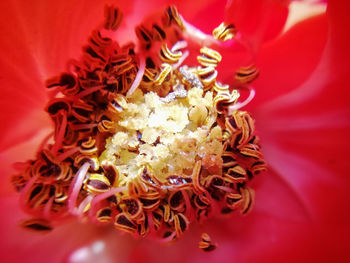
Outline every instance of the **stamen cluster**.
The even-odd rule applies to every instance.
[[[254,191],[246,185],[257,174],[266,168],[255,133],[254,121],[247,112],[239,110],[239,91],[217,81],[218,73],[216,69],[222,58],[218,51],[202,46],[197,57],[198,65],[190,67],[182,64],[189,54],[182,34],[186,29],[175,7],[167,7],[160,21],[150,24],[142,24],[135,29],[139,42],[138,46],[132,43],[120,46],[116,41],[104,35],[105,31],[115,31],[121,22],[121,12],[112,6],[106,6],[104,26],[92,32],[81,59],[69,61],[69,71],[47,81],[47,86],[53,95],[46,108],[54,124],[54,132],[48,136],[39,149],[35,160],[28,161],[19,167],[20,172],[12,177],[12,181],[20,195],[22,207],[36,218],[24,222],[24,227],[44,231],[52,229],[51,223],[73,215],[100,224],[113,224],[116,228],[139,237],[147,237],[170,241],[181,236],[192,222],[202,222],[210,216],[230,213],[239,209],[243,215],[250,211],[254,202]],[[221,41],[233,38],[236,31],[235,27],[222,24],[214,31],[214,36]],[[240,69],[236,76],[242,86],[252,81],[258,74],[254,67]],[[209,237],[205,233],[199,246],[208,251],[214,248]],[[154,162],[161,150],[165,151],[168,161],[160,166]],[[175,126],[161,125],[160,115],[173,122]],[[144,123],[135,121],[146,112]]]

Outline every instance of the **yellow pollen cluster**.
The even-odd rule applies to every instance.
[[[173,101],[165,101],[154,92],[150,92],[144,95],[140,92],[129,100],[133,101],[126,104],[118,122],[117,132],[107,140],[106,149],[99,158],[100,163],[108,163],[115,166],[120,175],[118,185],[125,186],[129,180],[138,176],[139,170],[146,166],[152,169],[153,173],[164,185],[167,183],[166,178],[170,175],[191,175],[195,162],[208,155],[214,155],[221,157],[223,146],[221,141],[222,131],[218,126],[213,131],[211,128],[216,118],[216,112],[213,106],[213,94],[210,90],[204,94],[203,90],[199,88],[191,88],[185,98],[178,98]]]

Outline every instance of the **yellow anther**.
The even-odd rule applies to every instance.
[[[119,113],[126,109],[127,107],[127,102],[124,96],[120,94],[117,94],[115,98],[109,103],[108,108],[111,113]]]
[[[229,90],[224,90],[226,91],[220,91],[215,97],[213,102],[216,109],[219,113],[221,113],[228,110],[226,109],[232,104],[236,102],[240,95],[237,90],[232,90],[232,92],[229,92]]]
[[[217,39],[221,41],[224,41],[232,39],[236,35],[237,31],[236,27],[233,25],[232,24],[228,25],[226,25],[223,21],[218,27],[214,29],[212,33],[215,39]]]
[[[223,92],[228,92],[229,90],[229,85],[222,85],[221,83],[215,82],[214,86],[213,87],[214,91],[218,93]]]
[[[93,193],[97,193],[95,194],[102,193],[108,191],[110,187],[110,183],[109,181],[103,174],[93,173],[94,174],[90,174],[90,176],[88,180],[86,180],[85,187],[88,192]]]
[[[254,205],[254,199],[255,201],[254,195],[255,197],[255,192],[253,189],[249,188],[244,188],[242,191],[242,199],[243,201],[241,207],[241,212],[242,214],[246,214],[249,212],[250,212]]]
[[[163,24],[166,26],[170,26],[172,22],[173,22],[183,30],[185,28],[181,18],[178,13],[177,8],[174,6],[168,6],[170,7],[166,8],[165,15],[163,20]]]
[[[154,84],[157,85],[161,85],[165,80],[170,73],[171,73],[172,69],[171,65],[166,63],[163,63],[162,65],[162,69],[158,76],[157,77],[154,81]]]
[[[206,47],[202,47],[204,48],[201,48],[200,52],[204,55],[211,58],[215,59],[218,63],[222,60],[222,57],[219,52],[216,51],[212,49]]]
[[[219,52],[216,51],[212,49],[206,47],[202,47],[200,51],[201,55],[197,57],[198,62],[203,66],[208,67],[208,66],[212,66],[215,67],[222,59],[222,57]]]
[[[162,61],[166,63],[173,64],[178,62],[182,55],[182,53],[181,51],[177,51],[173,52],[174,51],[169,50],[166,43],[164,43],[161,48],[159,55]]]
[[[201,68],[197,70],[197,73],[200,78],[202,82],[205,86],[208,86],[214,82],[215,82],[217,76],[217,72],[214,67],[210,67]]]
[[[243,84],[249,83],[256,79],[257,78],[259,74],[259,70],[257,69],[255,65],[248,65],[250,66],[242,67],[236,72],[235,76],[235,80],[240,83]]]

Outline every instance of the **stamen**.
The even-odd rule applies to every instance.
[[[51,137],[52,138],[54,136],[54,132],[49,133],[46,137],[45,135],[45,137],[41,143],[40,144],[37,150],[37,152],[41,152],[43,149],[47,144],[47,143]]]
[[[43,217],[47,219],[50,219],[51,211],[54,199],[54,197],[51,197],[47,203],[46,204],[43,210]]]
[[[152,240],[157,241],[160,243],[168,243],[172,241],[173,241],[176,236],[176,232],[172,232],[174,233],[170,233],[169,235],[165,235],[167,236],[162,238],[157,239],[159,238],[152,238]]]
[[[247,99],[242,102],[239,102],[229,106],[228,114],[231,115],[234,111],[238,110],[243,107],[247,105],[252,101],[255,96],[255,90],[252,88],[250,88],[250,92],[248,97],[247,98]]]
[[[229,187],[223,186],[219,186],[215,185],[215,187],[226,192],[233,193],[235,193],[235,190]]]
[[[169,64],[165,63],[164,62],[161,66],[162,68],[161,72],[160,72],[154,81],[154,84],[157,85],[161,85],[171,72],[172,68]]]
[[[180,51],[170,51],[167,46],[166,44],[163,44],[159,54],[160,57],[163,62],[171,64],[175,63],[181,58],[182,54],[182,52]]]
[[[81,188],[84,180],[86,176],[87,172],[90,167],[90,163],[86,162],[88,163],[84,163],[81,167],[77,172],[70,186],[69,193],[68,203],[68,207],[69,211],[73,214],[76,214],[76,202]]]
[[[237,33],[237,30],[235,26],[231,24],[230,25],[226,25],[223,21],[218,27],[213,30],[213,34],[214,38],[219,40],[222,41],[230,40],[230,39],[234,38]]]
[[[213,38],[213,36],[206,34],[199,29],[194,26],[186,21],[181,17],[185,28],[186,28],[186,30],[185,34],[189,34],[191,37],[189,38],[193,38],[195,39],[203,45],[210,46],[216,44],[217,40]]]
[[[105,15],[104,27],[105,29],[115,31],[119,26],[122,20],[122,15],[119,9],[112,6],[106,5],[105,8],[104,12],[105,10],[104,17]]]
[[[97,86],[87,89],[86,90],[79,93],[78,95],[74,96],[72,100],[74,101],[78,100],[95,92],[105,87],[104,85],[100,85],[98,86]]]
[[[93,195],[88,195],[80,204],[76,212],[77,215],[81,215],[79,216],[82,217],[84,213],[88,210],[88,206],[91,202],[94,197]]]
[[[60,162],[62,162],[69,157],[77,152],[79,152],[79,147],[74,147],[76,148],[72,148],[66,151],[60,155],[57,156],[57,160]]]
[[[205,67],[211,67],[209,66],[216,67],[218,63],[222,60],[222,57],[219,52],[216,51],[212,49],[206,47],[204,47],[200,49],[201,55],[202,56],[198,56],[197,59],[200,64]]]
[[[145,59],[141,54],[139,58],[140,59],[140,63],[138,72],[137,73],[133,83],[127,93],[127,97],[131,96],[135,91],[138,87],[141,81],[144,74],[145,68]]]
[[[199,248],[206,252],[208,252],[212,251],[216,249],[217,245],[212,243],[210,236],[206,233],[203,233],[201,237],[201,241],[199,243]]]
[[[187,41],[183,40],[179,41],[177,41],[173,46],[171,50],[173,52],[174,52],[178,51],[187,47],[188,45]]]
[[[32,186],[34,185],[36,181],[39,176],[38,174],[34,176],[29,180],[28,181],[25,186],[21,191],[20,196],[20,203],[22,207],[23,210],[28,210],[26,202],[27,196],[30,189],[31,191]]]
[[[96,123],[92,123],[90,124],[73,124],[69,127],[73,130],[84,130],[93,128],[98,126],[98,124]]]
[[[59,131],[56,137],[55,138],[55,143],[52,149],[52,153],[55,154],[57,153],[58,149],[60,149],[62,145],[63,139],[66,131],[67,123],[67,116],[64,112],[62,115],[62,121],[60,126]]]
[[[189,51],[186,50],[186,52],[185,50],[182,56],[178,61],[178,62],[172,65],[172,69],[174,70],[181,66],[186,59],[189,55],[190,54]]]
[[[91,202],[90,214],[93,216],[94,216],[95,211],[97,204],[103,200],[108,198],[116,194],[117,193],[125,191],[129,188],[126,187],[116,187],[118,188],[114,188],[108,191],[98,195],[93,198]]]
[[[49,221],[48,221],[44,219],[30,219],[23,221],[20,225],[26,229],[31,230],[38,232],[45,233],[49,232],[53,229]]]
[[[259,75],[259,71],[254,64],[248,66],[239,68],[235,75],[235,81],[242,85],[243,84],[248,84],[255,80]]]
[[[191,220],[193,215],[192,214],[192,206],[190,202],[189,195],[188,197],[187,193],[183,190],[181,191],[185,201],[186,210],[185,212],[185,216]]]

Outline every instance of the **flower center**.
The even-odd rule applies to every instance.
[[[167,242],[181,236],[191,223],[200,222],[213,215],[226,214],[236,210],[246,213],[253,207],[254,191],[246,185],[254,175],[265,169],[254,127],[254,122],[248,113],[239,110],[254,97],[254,89],[246,101],[238,103],[239,91],[218,81],[216,68],[222,59],[218,52],[208,47],[201,47],[197,52],[198,65],[188,67],[183,63],[190,54],[182,35],[188,26],[179,15],[175,7],[168,7],[160,23],[144,24],[135,28],[139,41],[138,49],[134,44],[121,45],[103,34],[117,29],[121,22],[121,12],[113,7],[107,6],[105,12],[106,16],[103,29],[94,30],[84,51],[82,60],[70,62],[70,71],[47,81],[52,97],[46,109],[54,123],[54,133],[43,142],[35,160],[30,160],[19,167],[20,172],[11,179],[20,194],[20,203],[26,211],[36,217],[22,223],[26,228],[47,231],[53,228],[51,224],[72,215],[89,220],[97,224],[112,224],[118,229],[129,232],[137,236],[155,238]],[[255,67],[242,67],[235,75],[236,81],[243,87],[258,75]],[[223,41],[233,38],[236,31],[235,26],[222,24],[213,33],[218,40]],[[204,234],[199,246],[208,251],[215,249],[208,235]]]
[[[222,140],[222,131],[220,126],[213,127],[217,115],[213,105],[213,92],[207,91],[204,96],[203,89],[182,84],[184,77],[173,77],[174,85],[171,92],[165,97],[160,97],[154,92],[143,94],[140,90],[127,100],[123,97],[119,97],[115,107],[121,110],[112,120],[115,125],[116,134],[107,139],[106,149],[99,158],[100,163],[108,163],[116,168],[120,178],[116,184],[126,186],[130,180],[147,175],[151,177],[161,185],[165,186],[173,184],[168,178],[173,175],[186,176],[190,179],[196,161],[207,158],[211,158],[215,160],[220,160],[223,149]],[[175,76],[180,71],[174,71]]]

